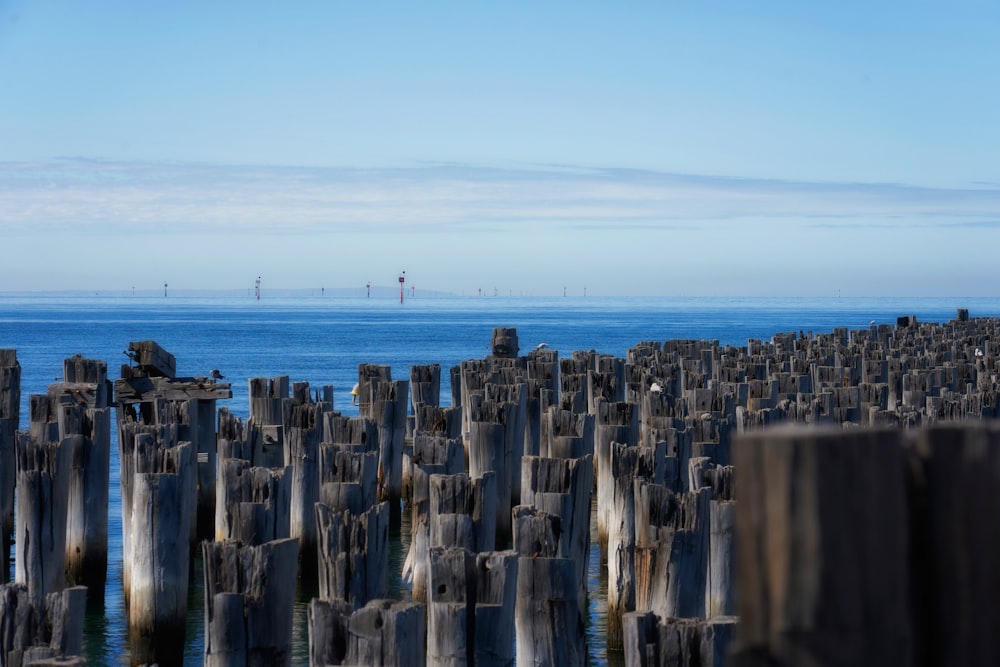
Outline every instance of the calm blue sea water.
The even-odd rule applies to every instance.
[[[442,404],[450,404],[449,369],[465,360],[485,357],[494,327],[516,327],[523,354],[542,341],[565,357],[578,349],[622,356],[637,342],[683,338],[718,339],[722,344],[745,345],[750,338],[768,339],[776,333],[798,331],[825,333],[836,327],[863,328],[871,322],[894,323],[899,315],[916,315],[919,321],[943,322],[954,318],[958,308],[969,308],[971,318],[1000,316],[1000,298],[843,298],[807,299],[713,298],[483,297],[411,298],[401,305],[396,299],[352,297],[251,298],[247,297],[133,297],[0,295],[0,348],[15,348],[22,368],[21,428],[27,428],[29,395],[41,393],[62,373],[62,360],[75,354],[107,361],[109,378],[117,378],[130,341],[153,339],[176,356],[178,375],[207,375],[210,369],[219,368],[233,387],[233,399],[219,403],[241,417],[248,416],[247,378],[288,375],[292,381],[308,381],[312,386],[334,385],[336,410],[356,415],[349,396],[360,363],[390,364],[394,378],[407,379],[411,365],[437,363],[442,366]],[[121,518],[118,479],[117,445],[113,443],[109,517],[109,572],[105,608],[88,616],[87,657],[91,665],[129,662],[121,587]],[[203,635],[200,563],[196,563],[190,598],[186,664],[200,665]],[[595,664],[606,661],[602,646],[603,596],[595,591],[591,607],[591,650]],[[296,608],[298,638],[297,661],[306,659],[305,595]],[[595,556],[591,556],[592,587],[598,589],[600,577]],[[401,564],[407,529],[404,525],[394,562]]]

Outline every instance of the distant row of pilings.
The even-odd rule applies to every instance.
[[[182,661],[191,559],[199,548],[203,559],[206,665],[290,665],[293,651],[292,611],[297,585],[307,579],[317,592],[308,611],[309,664],[581,665],[588,659],[588,560],[594,539],[608,580],[606,646],[632,665],[985,665],[1000,662],[995,604],[1000,506],[991,500],[1000,481],[998,318],[974,318],[961,309],[954,320],[937,325],[906,317],[867,329],[780,334],[739,347],[703,340],[640,341],[622,357],[581,350],[563,358],[549,348],[520,353],[516,329],[494,329],[491,354],[450,368],[451,406],[441,406],[441,366],[412,366],[407,380],[393,380],[388,365],[360,364],[358,417],[335,411],[332,386],[315,389],[285,376],[249,379],[249,416],[244,421],[216,403],[233,395],[220,377],[178,377],[175,357],[152,341],[132,342],[118,381],[109,382],[104,361],[66,358],[62,380],[30,400],[29,428],[19,427],[20,367],[14,350],[0,350],[0,509],[5,579],[13,537],[15,581],[0,588],[0,666],[82,664],[83,610],[104,593],[107,568],[111,408],[115,410],[121,473],[123,589],[132,664],[178,664]],[[406,511],[410,517],[409,551],[401,575],[411,584],[409,600],[389,600],[388,534]]]

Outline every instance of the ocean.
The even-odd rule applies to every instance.
[[[742,347],[751,339],[769,339],[778,332],[828,333],[837,327],[866,328],[871,321],[894,324],[898,316],[916,316],[918,321],[942,322],[954,319],[958,308],[967,308],[971,318],[1000,316],[1000,298],[750,298],[418,296],[408,298],[321,296],[270,297],[265,293],[260,300],[247,296],[175,296],[0,294],[0,348],[15,348],[22,371],[21,429],[28,428],[28,396],[42,393],[62,375],[63,360],[76,354],[107,362],[109,379],[117,379],[130,341],[154,340],[176,357],[178,376],[207,376],[211,369],[219,369],[232,386],[233,398],[218,403],[240,417],[248,417],[248,378],[286,375],[315,387],[334,386],[335,409],[350,417],[358,413],[349,396],[361,363],[389,365],[394,379],[408,379],[411,364],[441,364],[441,405],[450,405],[449,368],[488,355],[493,328],[516,327],[522,355],[543,342],[566,358],[575,350],[590,350],[622,357],[638,342],[699,338]],[[87,613],[85,658],[93,665],[129,664],[121,574],[121,513],[116,440],[112,442],[109,518],[109,565],[104,607]],[[588,638],[592,664],[616,662],[603,651],[604,597],[595,546],[590,559],[591,599]],[[202,664],[203,606],[200,562],[196,561],[189,597],[185,665]],[[408,541],[408,523],[393,536],[391,586],[396,596],[407,599],[409,592],[398,576]],[[310,592],[302,590],[296,608],[295,664],[307,664],[306,610]]]

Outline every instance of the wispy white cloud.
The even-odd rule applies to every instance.
[[[967,189],[917,187],[897,184],[819,183],[676,174],[620,169],[595,169],[566,165],[543,165],[508,168],[454,164],[423,165],[410,168],[356,169],[127,162],[64,159],[44,162],[0,162],[0,222],[8,232],[78,229],[87,224],[112,232],[137,233],[205,229],[297,233],[323,233],[363,227],[370,232],[400,230],[472,231],[497,224],[542,224],[577,229],[673,227],[751,219],[793,219],[823,226],[850,226],[852,220],[864,219],[868,225],[945,224],[992,227],[1000,217],[1000,186],[982,183]]]

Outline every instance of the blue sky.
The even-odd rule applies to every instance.
[[[268,287],[299,288],[392,285],[403,268],[414,286],[458,293],[557,294],[587,294],[989,296],[999,277],[994,254],[1000,239],[1000,46],[1000,6],[990,2],[525,3],[167,2],[0,1],[0,291],[79,289],[246,288],[260,274]]]

